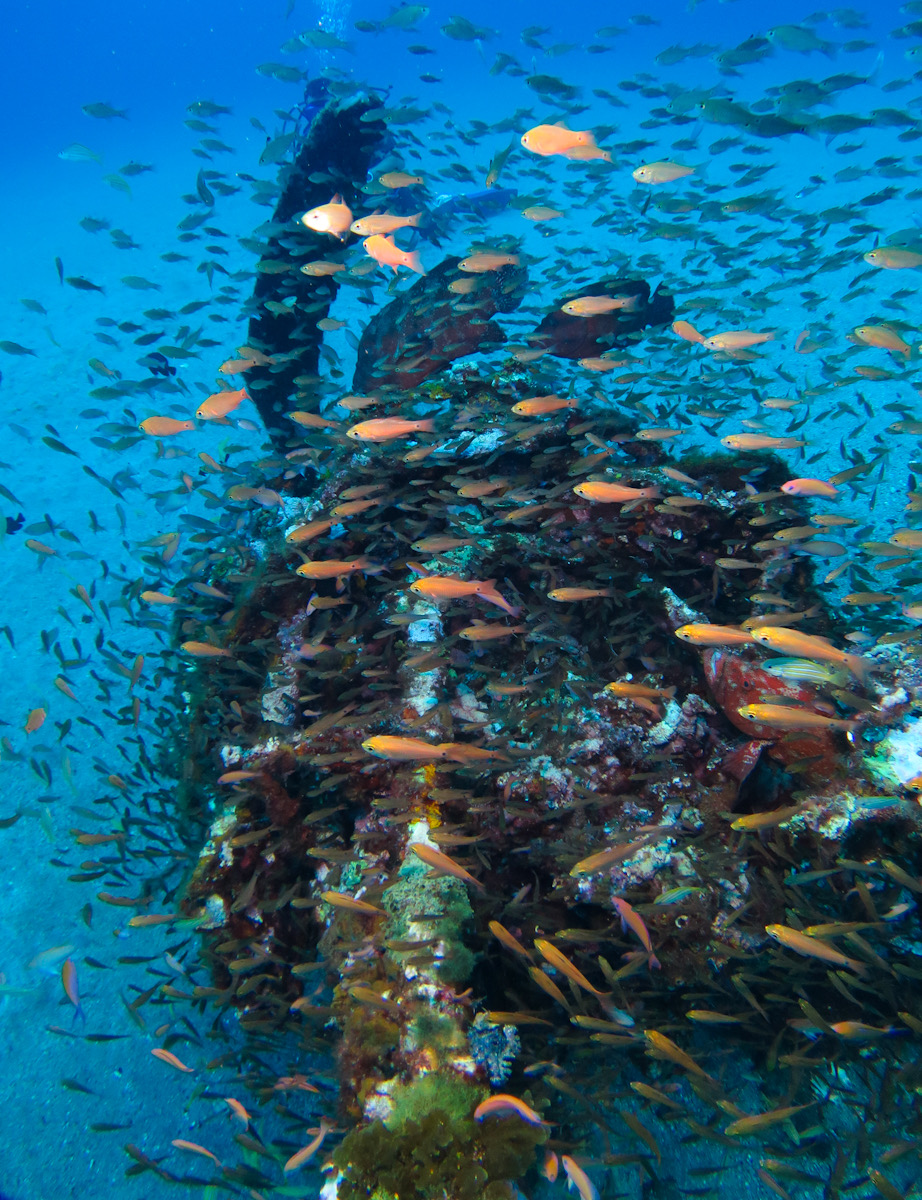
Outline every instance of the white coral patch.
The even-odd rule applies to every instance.
[[[437,850],[437,846],[430,838],[430,828],[428,822],[425,818],[420,818],[409,825],[407,840],[407,844],[414,843],[421,843]],[[427,869],[418,857],[414,854],[405,858],[405,864],[423,870]]]
[[[873,755],[866,760],[873,773],[891,785],[895,782],[904,785],[922,772],[922,719],[917,718],[911,721],[901,729],[892,730],[885,739],[878,744]]]
[[[603,744],[601,738],[597,737],[590,737],[574,743],[570,747],[566,758],[570,759],[584,755],[595,754],[601,750]]]
[[[452,700],[450,705],[452,714],[457,720],[472,723],[486,723],[488,716],[487,710],[481,704],[474,692],[468,687],[460,685],[456,695]]]
[[[394,1081],[384,1081],[366,1098],[364,1109],[364,1114],[367,1120],[371,1121],[377,1119],[384,1121],[393,1113],[394,1104],[387,1091],[392,1085]]]
[[[438,641],[442,634],[442,624],[439,616],[427,614],[407,625],[407,641],[412,644],[429,644]]]
[[[674,856],[672,848],[675,844],[673,839],[667,838],[642,847],[621,865],[621,874],[634,881],[648,880],[671,864]]]
[[[460,452],[462,457],[471,457],[491,453],[503,443],[506,435],[504,429],[499,428],[476,435]]]
[[[657,746],[663,745],[671,740],[682,720],[683,714],[682,706],[677,703],[674,699],[670,699],[667,703],[663,719],[649,730],[646,739],[647,743]]]
[[[205,906],[207,920],[200,925],[200,929],[217,928],[222,927],[226,922],[227,918],[226,907],[223,898],[217,894],[212,894],[206,899]]]
[[[661,592],[670,620],[678,627],[683,624],[698,623],[703,619],[701,614],[690,606],[667,587],[662,587]]]
[[[269,686],[263,693],[260,699],[262,717],[264,721],[285,725],[293,724],[298,714],[297,699],[299,688],[296,680],[288,681],[284,672],[278,672],[270,676],[270,683],[280,680],[284,681],[275,686]]]
[[[296,528],[314,518],[323,507],[323,501],[319,499],[298,497],[283,495],[281,504],[278,506],[279,524],[286,527],[284,532],[286,537]]]

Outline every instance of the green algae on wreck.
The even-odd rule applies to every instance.
[[[332,1158],[339,1175],[336,1195],[344,1200],[366,1200],[380,1189],[404,1200],[511,1200],[515,1193],[513,1183],[535,1165],[535,1149],[547,1140],[547,1129],[530,1126],[517,1119],[473,1122],[471,1106],[463,1116],[436,1108],[417,1119],[408,1119],[395,1129],[377,1120],[346,1135]]]
[[[385,935],[389,941],[433,940],[438,944],[437,961],[432,966],[438,978],[449,984],[457,985],[468,979],[475,963],[475,954],[465,945],[464,934],[472,928],[474,914],[464,884],[450,877],[432,875],[426,866],[408,861],[401,869],[398,879],[386,891],[383,903],[389,915]],[[392,951],[396,962],[401,963],[411,952]]]

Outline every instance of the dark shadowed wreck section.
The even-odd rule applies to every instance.
[[[523,266],[507,265],[486,274],[467,274],[459,269],[460,258],[448,257],[372,317],[365,329],[358,347],[354,386],[357,390],[368,390],[387,384],[410,390],[462,357],[503,344],[505,334],[491,318],[497,313],[510,313],[518,307],[526,291],[527,273]]]
[[[246,376],[247,388],[269,432],[275,436],[290,432],[283,418],[299,376],[317,376],[322,334],[315,323],[327,315],[338,288],[331,276],[304,274],[299,266],[313,259],[335,258],[340,243],[328,234],[315,232],[294,221],[301,212],[329,202],[337,192],[353,208],[360,200],[358,189],[380,152],[386,126],[373,115],[381,106],[377,98],[362,97],[347,105],[330,104],[317,114],[294,162],[283,169],[281,193],[273,217],[270,236],[263,250],[251,304],[253,312],[248,327],[249,344],[274,357],[275,363],[251,367]]]
[[[627,305],[613,312],[589,317],[570,315],[559,308],[545,316],[532,339],[533,344],[558,357],[577,359],[601,355],[607,351],[627,346],[629,335],[640,333],[644,329],[669,323],[674,317],[674,299],[659,288],[651,295],[650,285],[644,280],[618,279],[603,279],[566,298],[571,301],[590,296],[625,297]]]

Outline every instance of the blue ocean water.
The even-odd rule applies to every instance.
[[[5,678],[0,818],[18,818],[0,833],[6,860],[0,993],[0,1096],[8,1119],[0,1136],[0,1187],[9,1198],[178,1195],[152,1172],[125,1178],[127,1142],[174,1174],[210,1178],[210,1162],[173,1149],[174,1138],[202,1144],[232,1163],[237,1129],[207,1092],[248,1099],[240,1081],[180,1074],[150,1055],[169,1029],[178,1057],[201,1066],[224,1052],[204,1015],[194,1027],[168,998],[130,1007],[151,984],[207,985],[192,936],[127,926],[128,910],[99,901],[89,876],[121,855],[119,840],[97,845],[78,837],[109,832],[125,808],[138,820],[170,796],[154,762],[171,718],[170,628],[139,618],[131,584],[150,580],[151,542],[176,528],[177,513],[208,511],[179,477],[189,464],[125,433],[153,414],[185,418],[216,384],[218,366],[247,340],[245,304],[254,280],[253,232],[271,218],[276,163],[259,161],[308,83],[328,75],[345,93],[377,88],[393,112],[391,165],[422,174],[429,183],[419,200],[435,224],[416,241],[425,266],[491,238],[517,237],[532,261],[530,301],[504,324],[510,339],[523,339],[567,285],[628,267],[675,292],[678,316],[710,336],[728,327],[772,331],[759,363],[784,398],[808,393],[833,377],[826,350],[871,368],[807,410],[760,410],[755,387],[736,363],[696,378],[694,394],[638,400],[654,427],[680,413],[685,443],[713,450],[747,418],[769,435],[807,437],[808,447],[790,459],[793,474],[826,476],[886,453],[885,468],[859,496],[865,538],[886,539],[900,514],[917,441],[887,431],[918,411],[912,359],[847,340],[854,326],[892,321],[913,347],[919,341],[918,270],[874,270],[861,256],[880,244],[922,249],[918,191],[922,6],[892,4],[817,12],[803,2],[562,6],[549,0],[434,3],[408,29],[356,30],[397,10],[388,3],[294,0],[119,5],[89,0],[79,6],[23,3],[5,15],[2,283],[0,294],[0,513],[11,525],[1,544],[0,668]],[[532,125],[561,121],[596,132],[613,163],[529,157],[517,140]],[[188,335],[211,343],[172,358],[175,385],[123,400],[98,390],[117,377],[138,378],[137,359]],[[242,426],[199,426],[194,451],[257,460],[267,444],[254,406],[244,403]],[[203,170],[221,172],[228,194],[217,196],[205,239],[177,240]],[[348,325],[325,339],[349,382],[363,310],[352,298],[334,314]],[[729,1161],[719,1187],[768,1197],[757,1153]],[[695,173],[645,191],[631,171],[655,160],[677,160]],[[512,143],[500,201],[485,188],[490,161]],[[115,862],[129,896],[146,887],[144,863]],[[65,960],[77,964],[80,1015],[60,984]],[[563,214],[545,224],[522,221],[524,205],[548,205]],[[299,69],[301,80],[285,83],[257,69],[268,62]],[[669,355],[640,348],[641,371],[665,370]],[[380,273],[374,294],[381,304],[406,283]],[[726,111],[732,101],[758,116],[748,129]],[[104,102],[127,115],[92,118],[82,108]],[[735,415],[720,422],[693,412],[728,405]],[[318,1175],[310,1183],[279,1194],[317,1195]],[[203,100],[231,110],[198,118]],[[48,714],[34,733],[24,727],[36,709]],[[305,1102],[298,1110],[313,1127],[320,1111]],[[771,131],[768,116],[804,127]],[[612,1195],[641,1195],[637,1178]],[[279,49],[302,33],[308,35],[297,51]],[[295,1047],[277,1065],[295,1071]]]

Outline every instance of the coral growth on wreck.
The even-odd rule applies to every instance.
[[[794,1137],[815,1164],[836,1162],[833,1130],[856,1125],[836,1112],[831,1071],[855,1071],[855,1094],[913,1089],[916,1069],[901,1064],[901,1048],[922,1029],[915,894],[921,891],[917,802],[897,787],[884,798],[867,764],[922,692],[877,705],[900,669],[884,656],[869,690],[837,678],[829,686],[771,675],[759,646],[695,647],[674,637],[686,622],[784,624],[791,598],[814,605],[812,630],[837,636],[835,617],[823,608],[811,558],[761,544],[763,517],[798,524],[806,502],[778,491],[784,468],[772,459],[684,459],[680,483],[663,474],[664,457],[621,420],[580,416],[519,423],[507,414],[525,387],[515,367],[491,380],[461,372],[438,383],[442,430],[431,455],[384,447],[332,452],[320,433],[299,440],[299,468],[271,479],[281,504],[255,517],[257,537],[229,548],[214,577],[241,583],[239,601],[222,635],[233,656],[190,665],[186,686],[202,741],[195,746],[197,802],[211,810],[211,833],[187,891],[186,908],[209,915],[203,938],[221,996],[253,1031],[298,1030],[314,1050],[326,1045],[336,1062],[346,1134],[331,1158],[339,1196],[502,1197],[535,1166],[549,1130],[511,1118],[474,1122],[472,1112],[494,1084],[553,1112],[552,1149],[582,1148],[604,1170],[656,1172],[657,1142],[679,1122],[703,1144],[740,1145],[733,1121],[787,1106],[784,1128],[768,1120],[773,1148]],[[857,718],[856,729],[784,732],[747,720],[738,709],[762,698]],[[434,605],[409,589],[425,572],[495,582],[515,616],[475,598]],[[472,749],[431,763],[374,757],[362,744],[381,734]],[[626,506],[586,503],[573,485],[603,473],[657,493]],[[294,567],[331,558],[369,565],[322,582],[300,579]],[[360,521],[343,520],[302,538],[308,523],[357,498],[369,501]],[[771,940],[776,925],[819,940],[815,956]],[[759,1090],[739,1075],[748,1060],[772,1067]],[[600,593],[565,604],[547,593],[575,585]],[[605,691],[617,679],[648,687],[655,698]],[[415,843],[448,857],[434,872],[410,849]],[[485,1051],[486,1027],[502,1040]],[[909,1107],[903,1137],[915,1137]],[[503,635],[477,640],[489,624]]]

